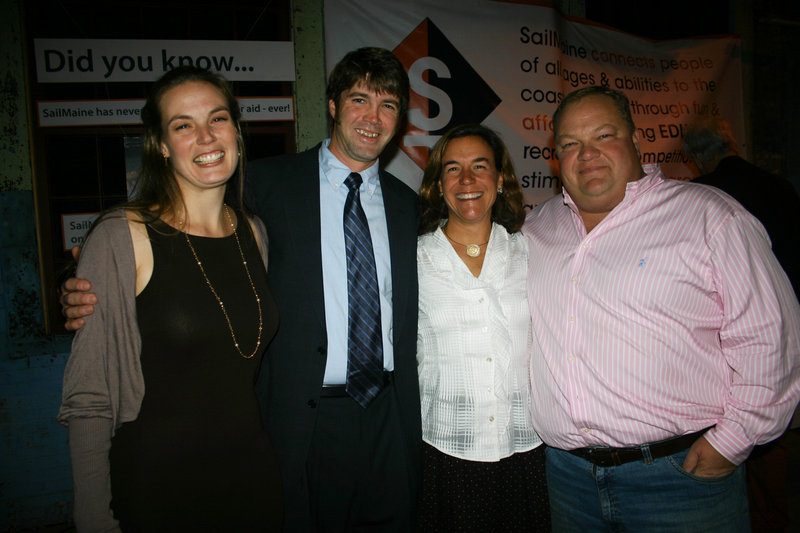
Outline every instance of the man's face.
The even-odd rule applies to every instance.
[[[601,219],[624,199],[627,182],[638,180],[643,174],[638,152],[638,133],[629,131],[629,127],[620,115],[613,101],[605,95],[591,95],[565,107],[562,113],[555,142],[560,164],[561,177],[564,186],[586,221],[586,215]]]
[[[367,88],[365,84],[360,82],[341,94],[339,103],[329,100],[329,111],[334,121],[330,150],[337,158],[355,172],[359,172],[371,166],[378,158],[388,142],[393,138],[398,125],[400,104],[396,96],[386,93],[377,93]]]

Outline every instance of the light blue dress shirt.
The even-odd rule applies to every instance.
[[[321,243],[325,313],[328,341],[327,362],[324,385],[339,385],[346,384],[348,320],[347,275],[343,222],[344,205],[349,191],[344,181],[352,171],[329,151],[330,139],[324,141],[319,152]],[[369,225],[376,265],[380,295],[384,361],[384,369],[393,370],[392,321],[392,298],[391,267],[389,241],[383,197],[379,177],[379,166],[377,162],[360,173],[363,181],[360,190],[360,199]]]

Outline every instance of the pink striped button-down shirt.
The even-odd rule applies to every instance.
[[[772,254],[766,233],[759,222],[730,197],[715,188],[665,179],[657,165],[645,165],[646,177],[628,184],[624,199],[588,234],[567,191],[539,206],[528,215],[524,228],[530,251],[528,287],[535,340],[531,348],[532,412],[535,429],[547,444],[564,449],[592,446],[631,446],[661,440],[715,426],[705,436],[713,447],[733,463],[743,462],[753,445],[773,440],[785,429],[800,395],[800,310],[789,281]]]

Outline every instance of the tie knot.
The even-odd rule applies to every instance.
[[[345,185],[349,188],[350,191],[357,191],[360,187],[362,183],[362,178],[359,173],[353,172],[348,175],[345,181]]]

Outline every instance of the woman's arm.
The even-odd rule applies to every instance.
[[[136,418],[144,392],[144,384],[139,361],[140,340],[135,318],[136,265],[131,234],[127,219],[122,212],[116,212],[97,224],[87,239],[78,268],[78,276],[91,280],[98,297],[95,313],[86,319],[86,324],[75,336],[70,357],[65,371],[62,404],[58,417],[59,422],[68,426],[75,495],[75,521],[79,531],[118,531],[118,525],[110,510],[111,501],[109,452],[114,431],[122,423]]]
[[[120,531],[118,523],[110,509],[111,491],[109,453],[111,445],[112,421],[108,418],[92,417],[94,418],[72,418],[69,422],[69,445],[73,476],[74,506],[73,515],[77,532],[115,532]]]

